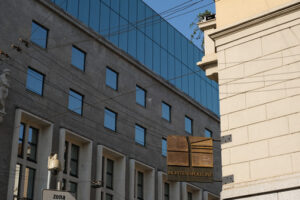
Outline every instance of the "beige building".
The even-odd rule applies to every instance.
[[[300,0],[218,0],[216,4],[216,19],[201,22],[199,26],[205,33],[205,57],[197,64],[206,71],[207,76],[219,82],[220,100],[221,132],[223,141],[222,148],[222,166],[223,178],[222,199],[265,200],[295,200],[300,199],[300,57]]]

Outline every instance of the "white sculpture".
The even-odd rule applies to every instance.
[[[8,78],[10,74],[10,70],[8,69],[4,69],[1,75],[0,76],[0,114],[3,116],[5,113],[5,102],[8,95],[8,91],[10,84],[9,86],[9,82]],[[1,120],[1,115],[0,118]]]

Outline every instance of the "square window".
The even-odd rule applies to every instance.
[[[69,93],[69,102],[68,106],[69,110],[70,110],[80,115],[82,115],[83,98],[84,97],[80,94],[72,90],[70,90]]]
[[[136,86],[136,103],[144,107],[146,107],[146,91],[140,87],[138,86]]]
[[[171,106],[169,105],[164,102],[162,102],[162,118],[165,119],[170,122],[171,120]]]
[[[47,48],[47,44],[48,30],[42,26],[37,23],[33,21],[32,22],[32,27],[31,36],[30,40],[37,45],[43,48]]]
[[[72,62],[71,60],[72,65],[83,71],[84,71],[85,67],[85,61],[86,53],[77,48],[78,47],[72,46]]]
[[[106,85],[110,87],[115,90],[119,89],[118,88],[118,73],[109,68],[106,68]]]
[[[138,125],[135,125],[135,140],[137,143],[143,145],[141,146],[145,146],[145,128],[142,127]]]
[[[192,128],[192,123],[193,125],[192,119],[186,116],[185,117],[185,131],[190,134],[192,134],[193,129]]]
[[[43,95],[44,76],[44,75],[31,68],[28,68],[27,73],[27,77],[26,88],[31,91],[41,96]]]
[[[116,131],[116,123],[117,113],[114,112],[106,108],[105,110],[104,123],[104,127],[109,129],[113,131]]]
[[[167,156],[167,141],[164,137],[162,140],[162,154],[163,156]]]
[[[205,136],[206,137],[211,138],[212,136],[212,132],[210,130],[206,129],[205,130],[204,134]]]

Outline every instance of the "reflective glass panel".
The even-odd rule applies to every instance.
[[[140,87],[138,86],[136,86],[136,103],[137,103],[142,106],[145,107],[146,107],[146,91]]]
[[[82,115],[83,96],[76,92],[72,90],[70,90],[69,93],[69,100],[68,109],[80,115]]]
[[[161,57],[160,51],[160,47],[155,43],[153,43],[153,71],[158,74],[160,74],[160,55]]]
[[[74,46],[72,46],[72,65],[83,71],[84,71],[85,67],[85,58],[86,54],[81,50]]]
[[[153,47],[152,49],[153,45],[152,47],[153,44],[151,39],[147,37],[146,36],[145,45],[145,63],[146,67],[148,67],[151,71],[153,68],[153,55],[152,57],[153,53]]]
[[[38,138],[38,129],[36,129],[32,127],[30,127],[28,133],[28,137],[27,152],[26,150],[27,154],[27,159],[31,161],[36,161],[37,154]]]
[[[77,17],[78,17],[78,2],[79,4],[78,0],[68,0],[67,8],[67,12],[71,14],[72,16]]]
[[[143,145],[141,146],[145,146],[145,128],[142,127],[138,125],[135,125],[135,140],[137,143]]]
[[[44,76],[44,75],[30,68],[28,68],[27,73],[27,75],[26,88],[31,91],[37,94],[42,96],[43,94]]]
[[[161,48],[161,75],[166,81],[168,78],[168,65],[167,58],[168,60],[167,51]]]
[[[110,27],[109,25],[110,19],[109,21],[110,14],[109,9],[106,4],[102,3],[101,4],[100,24],[100,34],[106,38],[109,38],[109,31]]]
[[[114,12],[115,11],[110,10],[110,33],[109,40],[114,44],[117,46],[118,46],[118,40],[119,30],[120,32],[119,27],[119,15]]]
[[[104,127],[109,129],[113,131],[116,131],[116,122],[117,114],[114,112],[108,109],[105,109],[104,122]]]
[[[171,120],[171,106],[167,104],[164,102],[162,102],[162,118],[163,118],[170,122]]]
[[[106,68],[106,85],[115,90],[119,89],[118,88],[118,74],[114,71],[109,68]]]
[[[192,119],[186,116],[185,117],[185,131],[190,134],[192,134]]]
[[[24,193],[23,197],[29,200],[33,200],[34,189],[35,179],[35,170],[31,168],[28,168],[28,166],[25,170],[24,183]]]
[[[82,22],[87,25],[89,24],[89,3],[90,1],[83,0],[79,0],[79,15],[78,19]]]
[[[98,0],[90,0],[90,10],[89,25],[94,31],[98,32],[99,30],[100,11],[100,1]],[[108,19],[110,18],[106,18],[107,21],[109,21]]]
[[[32,26],[31,37],[30,41],[43,48],[47,48],[47,44],[48,30],[35,22],[32,22]]]
[[[162,154],[163,156],[167,156],[167,140],[163,138],[162,141]]]

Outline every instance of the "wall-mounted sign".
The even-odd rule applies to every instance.
[[[201,137],[189,136],[178,136],[172,135],[167,137],[167,163],[168,167],[167,172],[169,181],[179,181],[212,182],[213,176],[213,143],[212,138]]]
[[[43,196],[42,200],[76,200],[76,199],[70,192],[54,190],[43,190]]]

